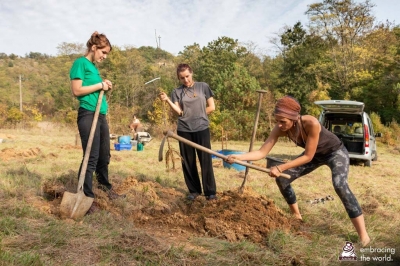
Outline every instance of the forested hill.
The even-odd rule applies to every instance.
[[[176,57],[165,51],[153,47],[125,48],[115,47],[109,56],[99,67],[103,77],[112,80],[116,88],[108,96],[111,106],[137,112],[142,119],[155,122],[157,109],[156,96],[160,89],[169,92],[178,85],[175,70],[176,64],[183,62],[188,63],[193,67],[196,80],[207,82],[214,91],[217,109],[212,118],[212,126],[238,132],[238,137],[251,133],[258,96],[257,90],[263,89],[270,93],[263,99],[263,121],[269,121],[272,106],[276,98],[288,94],[297,98],[302,106],[302,112],[316,115],[320,110],[312,103],[317,100],[330,99],[345,99],[365,102],[367,112],[377,113],[384,124],[400,120],[400,67],[400,28],[390,23],[377,23],[372,15],[373,6],[369,1],[358,3],[351,1],[325,1],[308,6],[306,13],[310,19],[307,28],[300,23],[284,28],[274,41],[280,52],[274,56],[260,54],[253,49],[251,45],[244,45],[238,40],[223,36],[203,47],[196,44],[190,44]],[[55,119],[71,123],[71,112],[77,109],[77,101],[72,97],[69,86],[69,70],[74,59],[84,53],[83,45],[63,43],[59,45],[59,56],[53,56],[32,52],[23,57],[0,53],[0,126],[27,118],[44,119]],[[147,81],[160,77],[156,82],[144,86]],[[20,88],[22,92],[22,114],[20,103]]]

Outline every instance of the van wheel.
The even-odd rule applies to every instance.
[[[375,150],[374,155],[375,155],[373,159],[371,160],[373,161],[377,161],[378,159],[378,155],[376,151]]]
[[[367,160],[365,161],[364,162],[364,166],[367,167],[371,167],[372,163],[371,160]]]

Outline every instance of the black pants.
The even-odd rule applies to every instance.
[[[196,151],[200,163],[203,188],[205,196],[216,195],[216,184],[213,169],[212,163],[212,159],[211,155],[205,152],[196,149],[181,142],[179,142],[180,151],[182,158],[183,156],[182,166],[185,182],[188,188],[190,193],[197,193],[202,194],[202,189],[197,168],[196,161]],[[209,129],[197,132],[186,132],[178,131],[177,134],[182,137],[195,143],[205,147],[211,149],[210,137],[210,133]]]
[[[110,138],[109,129],[105,115],[100,114],[98,120],[94,136],[91,150],[85,176],[85,180],[83,189],[86,196],[94,198],[94,194],[92,190],[92,184],[93,172],[95,172],[98,181],[100,185],[107,189],[113,188],[108,179],[108,167],[110,160]],[[88,142],[92,124],[94,116],[94,112],[87,110],[83,108],[79,108],[77,122],[83,150],[83,156],[84,156]],[[79,176],[82,168],[83,158],[79,170]]]
[[[287,203],[292,204],[296,203],[296,196],[294,191],[290,184],[292,182],[298,178],[311,172],[322,165],[326,165],[331,169],[332,175],[332,181],[335,191],[341,200],[350,218],[356,218],[362,214],[361,208],[356,198],[350,189],[348,185],[349,159],[348,152],[343,145],[340,149],[325,156],[317,158],[315,156],[312,161],[303,165],[283,171],[290,175],[291,179],[287,179],[280,177],[276,178],[276,182]]]

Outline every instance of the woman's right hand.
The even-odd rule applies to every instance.
[[[160,92],[159,95],[160,100],[165,101],[169,98],[168,97],[165,92]]]
[[[268,170],[270,170],[269,174],[271,177],[275,177],[275,178],[280,176],[281,173],[277,167],[278,166],[273,166]]]

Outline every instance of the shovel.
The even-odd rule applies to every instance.
[[[165,131],[163,132],[165,136],[161,143],[159,151],[159,161],[162,161],[163,150],[165,142],[165,138],[171,137],[181,142],[197,149],[216,156],[225,160],[229,157],[219,153],[190,141],[182,137],[181,137],[169,130],[170,131]],[[238,164],[260,171],[268,173],[271,171],[269,169],[253,165],[243,161],[237,160],[235,158],[234,163]],[[281,177],[289,179],[292,177],[291,176],[287,174],[281,173],[279,177]]]
[[[257,90],[257,91],[259,94],[256,116],[253,129],[252,136],[250,144],[249,152],[251,152],[253,148],[253,144],[256,136],[256,132],[259,118],[261,107],[262,98],[264,93],[267,93],[267,91],[263,90]],[[239,193],[242,194],[244,190],[244,186],[246,182],[249,169],[247,166],[245,170],[245,175],[242,183],[240,187],[239,188]]]
[[[87,212],[91,206],[94,199],[85,195],[83,190],[83,186],[89,158],[95,132],[99,115],[100,108],[104,92],[105,91],[101,90],[99,96],[93,120],[89,137],[87,145],[85,152],[80,174],[77,189],[77,193],[72,193],[65,191],[63,195],[62,201],[60,207],[61,218],[71,218],[77,220],[83,217]]]

